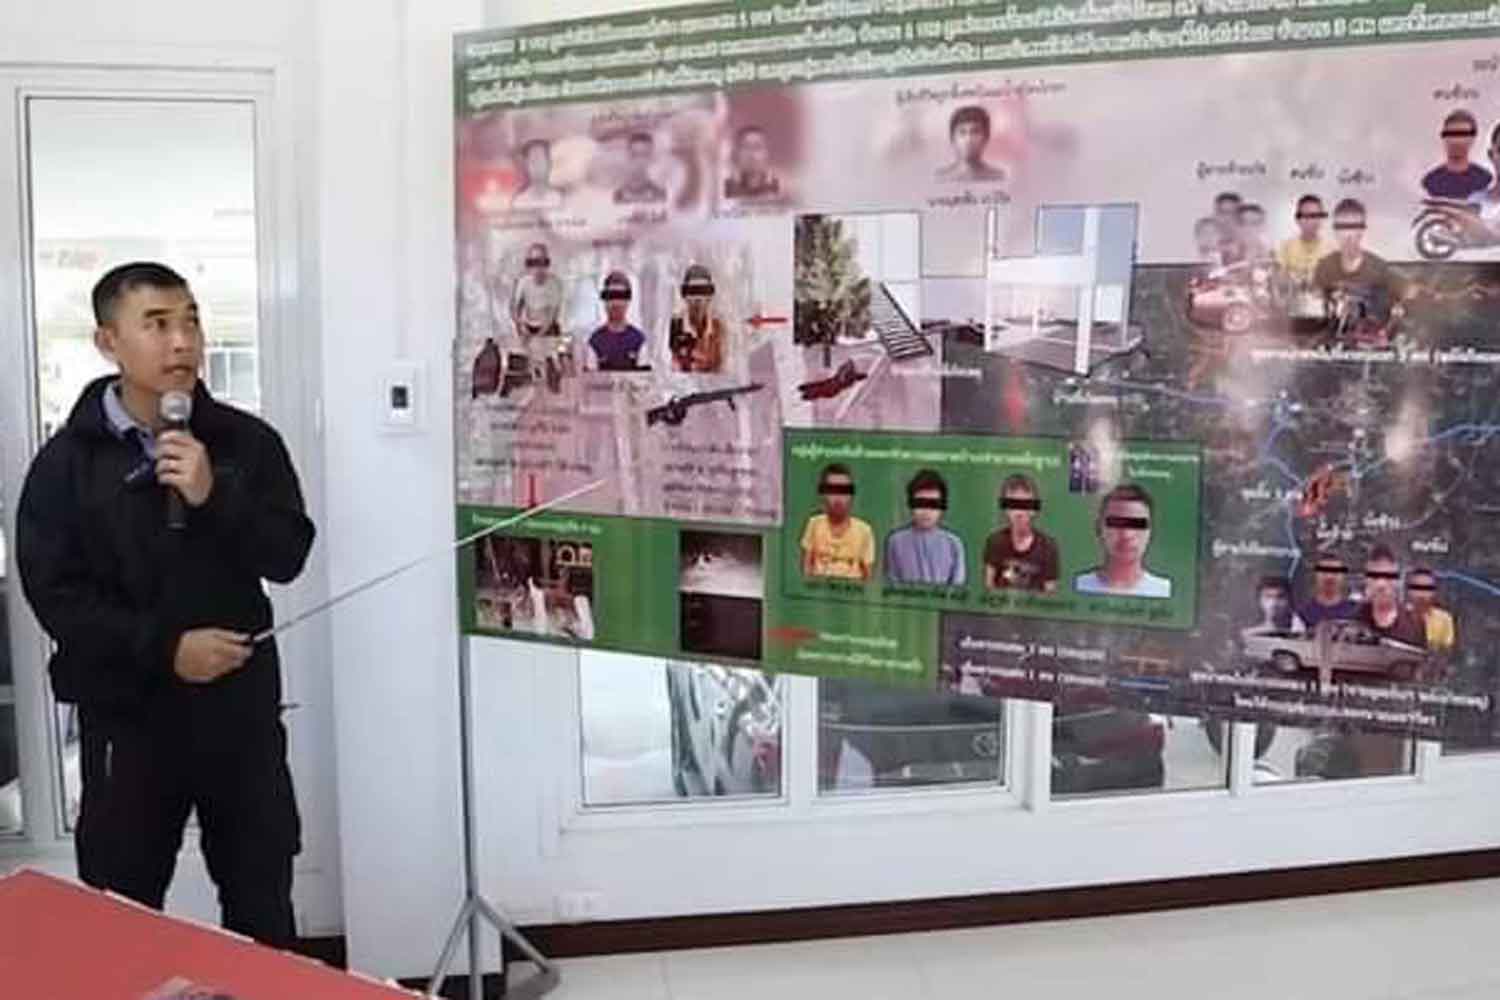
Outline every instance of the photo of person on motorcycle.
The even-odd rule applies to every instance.
[[[1314,283],[1327,297],[1329,315],[1333,321],[1329,329],[1330,340],[1338,344],[1386,345],[1405,313],[1404,301],[1416,290],[1382,258],[1363,246],[1368,214],[1364,205],[1356,199],[1346,198],[1335,205],[1332,222],[1339,249],[1320,260],[1314,272]]]
[[[1459,109],[1448,114],[1443,121],[1441,133],[1444,149],[1444,161],[1423,177],[1422,186],[1428,197],[1459,200],[1466,200],[1488,188],[1494,180],[1494,175],[1483,167],[1470,161],[1470,155],[1478,133],[1478,125],[1476,117],[1466,110]]]
[[[1460,250],[1486,249],[1500,247],[1500,125],[1492,131],[1487,154],[1494,171],[1485,174],[1492,179],[1489,185],[1461,200],[1447,197],[1429,197],[1423,201],[1422,208],[1413,224],[1415,245],[1419,254],[1426,260],[1446,260]]]

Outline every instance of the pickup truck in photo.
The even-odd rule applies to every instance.
[[[1425,648],[1378,633],[1368,625],[1353,620],[1325,620],[1308,632],[1250,630],[1242,635],[1243,652],[1248,659],[1288,674],[1304,670],[1316,670],[1321,686],[1329,685],[1335,672],[1364,674],[1392,680],[1412,680],[1420,673],[1429,655]]]

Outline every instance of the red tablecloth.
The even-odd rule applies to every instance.
[[[22,1000],[147,1000],[155,997],[224,995],[239,1000],[290,1000],[295,997],[326,1000],[411,1000],[413,994],[372,980],[344,974],[310,960],[265,948],[221,931],[159,914],[109,895],[28,869],[0,879],[0,997]]]

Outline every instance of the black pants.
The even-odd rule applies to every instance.
[[[137,720],[84,712],[80,713],[82,797],[75,838],[79,875],[86,884],[115,892],[155,909],[162,909],[190,812],[196,811],[207,869],[218,889],[223,927],[272,947],[289,948],[296,937],[291,901],[292,861],[299,849],[300,827],[286,756],[285,730],[276,719],[252,725],[240,720],[223,724],[178,713],[161,713]]]

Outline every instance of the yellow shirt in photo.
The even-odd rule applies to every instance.
[[[1453,616],[1444,609],[1433,607],[1428,610],[1425,619],[1426,637],[1428,648],[1436,652],[1450,652],[1455,644],[1455,626]]]
[[[1322,238],[1310,244],[1297,236],[1284,241],[1278,248],[1275,255],[1277,263],[1299,284],[1310,285],[1318,262],[1336,249],[1332,243]]]
[[[859,518],[851,517],[841,533],[835,534],[826,515],[818,513],[807,521],[800,548],[810,557],[811,576],[861,580],[868,578],[872,571],[875,557],[875,548],[873,532],[868,524]]]

